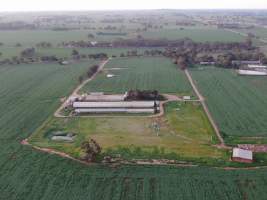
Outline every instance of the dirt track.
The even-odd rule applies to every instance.
[[[81,84],[76,87],[70,95],[71,96],[77,96],[79,90],[83,87],[89,82],[93,80],[96,76],[104,67],[109,61],[112,58],[110,58],[104,61],[100,64],[98,69],[97,71],[91,78],[87,79],[81,83]],[[54,115],[55,117],[59,117],[63,118],[66,116],[61,115],[60,112],[66,105],[68,100],[68,98],[66,98],[65,102],[55,111]]]
[[[224,147],[227,148],[223,139],[220,133],[219,129],[212,116],[208,109],[207,105],[206,105],[204,97],[202,96],[194,82],[188,70],[186,68],[185,73],[196,95],[198,96],[199,100],[201,103],[205,112],[207,115],[209,120],[213,127],[218,138],[220,142],[220,146],[224,148]]]

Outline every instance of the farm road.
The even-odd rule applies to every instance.
[[[220,133],[219,129],[212,116],[208,109],[207,105],[206,105],[204,97],[202,96],[193,80],[191,76],[191,75],[187,69],[185,69],[185,73],[195,93],[198,96],[199,100],[201,103],[206,114],[207,114],[208,118],[212,125],[218,138],[220,142],[220,146],[223,148],[227,148],[223,139]]]
[[[70,95],[69,97],[72,96],[78,96],[78,91],[83,87],[89,82],[93,80],[96,76],[104,67],[109,61],[111,58],[108,59],[100,63],[99,67],[96,73],[94,73],[94,74],[91,78],[87,79],[77,86]],[[68,99],[67,97],[63,104],[58,108],[54,114],[55,117],[66,117],[62,115],[61,116],[60,111],[66,106]]]

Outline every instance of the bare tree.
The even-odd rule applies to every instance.
[[[97,154],[98,155],[99,155],[101,151],[101,147],[100,146],[94,139],[91,139],[82,143],[81,147],[83,150],[85,154],[83,158],[83,160],[87,161],[88,162],[92,162],[96,161]]]

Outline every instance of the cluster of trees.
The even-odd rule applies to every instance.
[[[21,21],[14,21],[12,22],[0,23],[0,30],[24,30],[26,29],[31,30],[36,29],[36,26],[33,24],[28,23]]]
[[[57,62],[61,63],[65,60],[69,60],[67,59],[69,58],[60,58],[54,55],[45,55],[41,56],[36,53],[36,49],[34,48],[27,48],[23,50],[22,50],[20,54],[20,56],[14,56],[11,58],[7,58],[0,61],[0,65],[4,65],[8,64],[9,65],[16,64],[20,64],[22,63],[27,64],[40,62],[53,63]],[[80,54],[79,51],[78,51],[74,49],[72,52],[71,57],[69,59],[78,60],[76,61],[83,59],[101,59],[101,60],[109,58],[107,57],[109,56],[105,53],[85,54]],[[0,56],[1,58],[2,54],[0,51]]]
[[[143,54],[138,53],[138,51],[136,50],[132,50],[125,52],[127,53],[122,52],[120,55],[120,57],[128,57],[143,56],[143,55],[146,56],[158,56],[163,55],[164,51],[162,50],[154,49],[150,49],[152,50],[145,50]]]
[[[182,53],[178,53],[174,54],[171,56],[173,59],[174,63],[178,65],[181,69],[184,69],[193,65],[201,63],[207,63],[207,64],[211,63],[219,67],[230,68],[239,68],[239,65],[232,62],[238,60],[243,61],[256,61],[260,60],[263,64],[267,64],[267,58],[265,54],[257,50],[250,50],[248,51],[234,51],[217,54],[203,54],[199,55],[193,52]]]
[[[107,18],[102,20],[99,22],[104,23],[123,23],[124,22],[124,18],[110,18],[112,19]]]
[[[98,70],[99,69],[99,65],[94,65],[90,67],[89,68],[86,73],[87,78],[91,78]],[[80,84],[83,82],[84,78],[84,76],[82,75],[80,76],[79,76],[78,80]]]
[[[99,65],[94,65],[88,69],[87,73],[87,77],[90,78],[98,71]]]
[[[39,42],[41,43],[37,43],[36,46],[36,47],[41,48],[39,47],[44,48],[51,48],[53,45],[49,42]]]
[[[101,53],[89,54],[80,54],[80,52],[78,50],[74,49],[73,48],[71,55],[72,59],[76,60],[85,59],[107,59],[108,57],[109,56],[105,53],[103,53],[99,52]]]
[[[21,51],[21,57],[27,58],[34,57],[36,52],[35,49],[36,48],[31,47],[33,48],[27,48]]]
[[[57,45],[58,47],[73,48],[83,48],[100,47],[112,47],[112,43],[110,42],[100,42],[94,43],[90,41],[87,41],[81,40],[79,41],[70,41],[66,42],[66,41],[61,43]]]
[[[127,95],[126,100],[130,101],[139,100],[160,100],[164,99],[159,93],[157,90],[152,90],[154,91],[148,90],[143,90],[145,91],[137,90],[130,90]]]
[[[214,52],[230,50],[237,49],[253,49],[251,38],[244,42],[204,42],[206,43],[195,42],[188,38],[181,39],[177,40],[159,39],[146,39],[142,37],[138,37],[131,39],[118,39],[111,42],[100,42],[93,44],[89,41],[77,41],[63,42],[57,46],[73,48],[77,47],[81,48],[100,47],[136,47],[136,48],[141,47],[173,47],[185,49],[195,49],[196,52]]]
[[[172,58],[174,63],[178,65],[182,70],[192,65],[197,64],[201,62],[213,62],[217,65],[221,67],[238,67],[232,65],[232,60],[257,60],[262,59],[265,63],[265,55],[258,50],[258,48],[252,46],[251,38],[248,38],[245,42],[239,43],[235,42],[229,43],[218,42],[208,43],[210,42],[202,43],[196,43],[189,39],[182,40],[180,44],[175,47],[170,47],[166,48],[162,55]]]
[[[9,58],[4,59],[0,61],[0,65],[7,65],[20,64],[24,63],[22,64],[28,64],[32,63],[39,62],[39,59],[35,58],[26,58],[14,56],[13,57],[9,59]]]
[[[125,32],[97,32],[97,35],[104,36],[125,36],[128,34]]]
[[[196,24],[190,21],[176,21],[176,26],[195,26]]]
[[[94,39],[95,37],[95,35],[91,33],[90,33],[87,35],[89,39]]]

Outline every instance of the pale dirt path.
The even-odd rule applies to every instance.
[[[28,141],[28,139],[24,139],[26,140],[22,140],[21,143],[22,145],[29,146],[36,150],[46,153],[54,155],[57,155],[61,157],[70,159],[77,162],[88,166],[97,165],[99,164],[97,163],[90,163],[73,157],[68,154],[52,149],[48,148],[42,148],[37,146],[31,145]],[[185,164],[187,163],[181,164],[175,164],[162,163],[161,160],[157,160],[155,159],[153,160],[141,161],[137,161],[134,163],[120,163],[120,165],[126,164],[131,165],[155,165],[160,165],[182,167],[198,167],[198,165],[194,164],[189,164],[191,163]],[[267,166],[257,166],[253,167],[210,167],[211,168],[234,171],[235,170],[247,170],[266,169],[267,167]]]
[[[96,76],[104,67],[109,61],[112,58],[110,58],[106,60],[102,62],[101,62],[98,69],[94,75],[88,79],[87,79],[81,83],[81,84],[76,87],[70,95],[69,97],[72,96],[76,96],[78,95],[78,91],[83,87],[89,82],[93,80]],[[55,111],[54,116],[57,117],[63,117],[61,118],[67,117],[62,115],[61,116],[60,111],[66,106],[68,99],[67,97],[66,99],[59,108]]]
[[[165,111],[164,110],[164,104],[168,103],[169,102],[178,101],[182,101],[178,96],[174,95],[167,94],[163,94],[163,96],[168,100],[162,101],[160,101],[160,112],[156,114],[149,116],[148,117],[152,118],[156,117],[160,117],[164,115]]]
[[[208,117],[208,118],[212,125],[218,138],[220,142],[220,146],[223,148],[227,148],[223,139],[221,135],[219,129],[212,116],[208,109],[207,105],[206,105],[204,97],[202,96],[194,82],[188,70],[186,69],[185,68],[185,73],[195,93],[198,97],[202,105],[204,110]]]
[[[47,148],[42,148],[37,146],[31,145],[28,141],[28,139],[25,139],[21,141],[21,144],[24,145],[30,146],[35,149],[39,151],[51,154],[57,155],[61,157],[67,158],[78,162],[86,165],[91,165],[94,163],[89,163],[75,158],[71,156],[70,155],[53,149]]]

